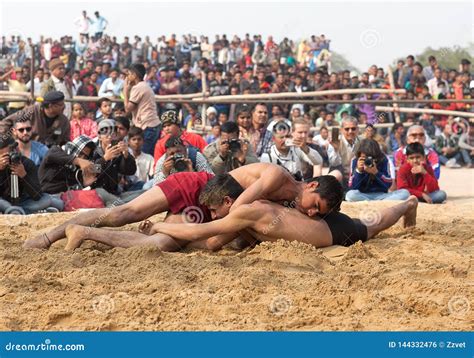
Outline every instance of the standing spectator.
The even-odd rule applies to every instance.
[[[400,169],[397,176],[397,189],[405,189],[409,191],[411,195],[415,195],[420,200],[431,204],[436,203],[441,203],[445,201],[447,196],[444,191],[439,190],[438,182],[430,165],[426,164],[424,148],[422,144],[416,142],[408,145],[406,151],[407,157],[407,161]]]
[[[42,103],[33,105],[26,108],[9,116],[0,122],[0,132],[4,134],[8,133],[10,129],[18,119],[31,121],[32,126],[32,138],[48,146],[57,145],[62,145],[69,141],[70,133],[70,129],[69,120],[63,115],[64,105],[64,96],[61,92],[53,91],[46,94]]]
[[[144,130],[144,138],[143,153],[152,154],[161,132],[159,119],[153,91],[147,83],[143,80],[146,73],[145,67],[141,64],[135,64],[130,67],[124,87],[124,102],[126,113],[132,113],[134,125]]]
[[[434,98],[438,98],[439,95],[442,94],[446,96],[448,93],[448,87],[449,89],[448,83],[446,80],[442,79],[442,71],[439,67],[434,70],[434,77],[430,79],[427,83],[427,86],[429,90],[430,95]]]
[[[468,131],[462,134],[459,139],[459,145],[463,159],[464,163],[469,167],[473,168],[474,156],[474,121],[470,121]]]
[[[51,73],[50,79],[45,82],[42,87],[41,92],[41,96],[43,97],[49,92],[54,91],[58,91],[63,94],[65,99],[71,99],[73,95],[71,82],[65,77],[65,65],[60,59],[56,58],[51,60],[49,64],[49,69]],[[68,119],[71,115],[71,104],[66,102],[64,110],[64,114]]]
[[[18,151],[25,157],[30,159],[38,168],[45,156],[48,149],[45,145],[39,142],[32,140],[32,126],[30,120],[22,120],[21,118],[15,122],[12,128],[12,133],[18,145]]]
[[[95,19],[93,20],[92,21],[94,36],[97,39],[101,39],[105,30],[108,25],[108,21],[102,16],[99,13],[99,11],[95,11]]]
[[[73,106],[72,116],[70,122],[70,140],[72,141],[79,136],[84,135],[90,138],[95,138],[97,135],[97,123],[93,120],[85,116],[84,106],[80,103],[74,103]]]
[[[239,139],[239,126],[234,122],[227,122],[221,125],[221,134],[219,139],[213,143],[208,145],[204,150],[204,154],[211,165],[212,169],[215,174],[223,174],[244,165],[258,162],[258,158],[256,157],[253,149],[248,141]]]
[[[346,193],[346,200],[350,202],[372,200],[406,200],[410,194],[405,188],[388,193],[388,189],[392,186],[392,179],[390,173],[390,167],[388,159],[382,152],[379,145],[376,141],[369,139],[363,139],[360,143],[356,150],[355,156],[352,160],[351,165],[351,172],[349,182],[349,186],[350,190]]]
[[[459,163],[462,159],[458,143],[458,138],[452,133],[452,129],[451,125],[447,124],[444,128],[443,132],[440,136],[436,138],[435,148],[439,156],[439,161],[441,164],[451,168],[459,168],[461,167]]]
[[[437,68],[438,70],[438,64],[436,58],[433,56],[429,56],[428,60],[429,64],[429,66],[424,67],[422,73],[426,81],[430,81],[433,77],[434,79],[434,73]]]
[[[163,131],[165,134],[157,143],[155,147],[154,154],[155,162],[159,160],[166,151],[165,145],[167,141],[170,137],[177,137],[181,139],[186,146],[192,146],[198,149],[202,152],[206,148],[207,144],[203,138],[199,135],[185,131],[180,128],[180,121],[175,111],[170,110],[163,113],[161,117],[161,121],[163,126]]]
[[[78,27],[79,33],[80,35],[86,37],[84,38],[89,39],[89,26],[92,22],[92,21],[88,16],[86,11],[82,11],[82,16],[81,16],[75,20],[74,24]]]
[[[82,84],[77,91],[76,95],[81,96],[88,96],[97,97],[97,90],[95,86],[91,83],[91,74],[87,71],[82,77]],[[89,111],[95,112],[97,108],[97,106],[95,102],[87,102],[86,101],[85,106],[88,112]]]

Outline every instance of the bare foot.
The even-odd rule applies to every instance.
[[[65,231],[67,239],[67,243],[65,247],[66,252],[67,251],[72,251],[77,248],[80,247],[83,242],[85,238],[88,227],[86,227],[78,225],[71,224],[66,227]]]
[[[145,220],[139,224],[139,232],[146,235],[150,235],[150,232],[153,226],[153,223],[149,220]]]
[[[23,244],[23,248],[46,249],[50,248],[51,243],[46,233],[42,233],[32,238],[27,239]]]
[[[408,208],[404,216],[403,217],[403,224],[404,228],[414,226],[416,225],[416,221],[417,211],[418,201],[417,197],[412,195],[406,201]]]

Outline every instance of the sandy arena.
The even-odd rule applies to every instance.
[[[76,213],[34,215],[28,217],[0,216],[0,248],[1,262],[0,295],[0,330],[338,330],[474,330],[474,264],[474,170],[450,170],[442,168],[440,186],[448,192],[449,202],[443,205],[419,204],[417,228],[404,230],[399,224],[364,244],[358,243],[350,248],[336,247],[319,250],[306,245],[286,242],[265,243],[244,252],[237,252],[229,248],[216,253],[201,252],[163,253],[151,247],[127,249],[111,249],[106,246],[89,242],[73,253],[64,252],[65,240],[61,240],[48,251],[24,250],[21,245],[25,239],[47,228],[65,221]],[[377,215],[376,209],[391,203],[344,203],[342,211],[354,217],[370,218]],[[127,229],[136,230],[137,225],[128,225]]]

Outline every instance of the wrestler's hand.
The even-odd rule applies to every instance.
[[[150,232],[153,226],[153,224],[150,220],[146,220],[140,223],[138,228],[140,233],[147,235],[150,235]]]
[[[161,224],[163,223],[157,223],[155,224],[150,228],[148,236],[149,235],[153,235],[157,233],[160,233]]]

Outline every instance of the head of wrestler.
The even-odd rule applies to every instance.
[[[328,175],[324,175],[318,177],[312,178],[301,184],[302,188],[297,200],[295,200],[293,207],[305,214],[311,217],[318,215],[323,215],[332,212],[336,212],[340,211],[340,205],[343,199],[343,189],[341,184],[334,176]]]
[[[200,204],[206,206],[210,211],[212,219],[214,220],[222,218],[228,215],[231,207],[235,201],[244,190],[242,186],[229,174],[220,174],[208,181],[208,182],[202,191],[199,197]]]

